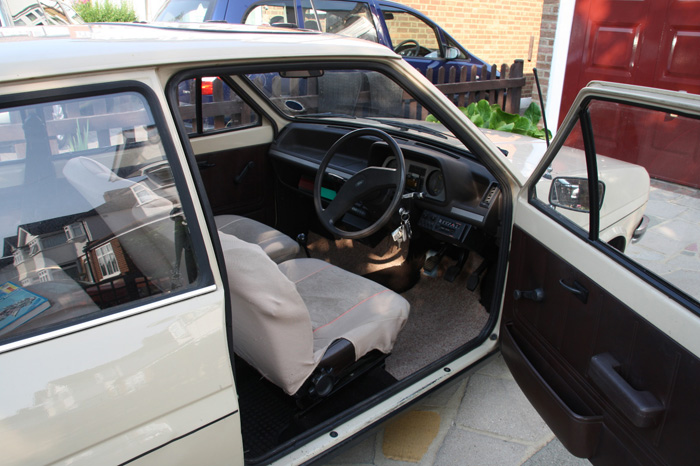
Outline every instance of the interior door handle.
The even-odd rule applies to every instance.
[[[572,285],[567,285],[564,281],[564,279],[560,279],[559,284],[567,290],[574,294],[575,296],[585,304],[587,303],[588,294],[589,294],[588,290],[582,285],[577,281],[575,279]]]
[[[210,168],[215,167],[215,164],[211,162],[205,161],[198,161],[197,163],[198,167],[200,170]]]
[[[657,425],[664,410],[662,403],[649,391],[640,391],[633,388],[619,373],[620,364],[609,352],[592,356],[588,371],[588,375],[601,390],[624,415],[636,426],[642,428],[648,428]]]
[[[240,183],[250,170],[254,167],[255,163],[253,161],[249,161],[244,167],[240,173],[240,174],[235,177],[234,179],[234,183],[236,184],[240,184]]]

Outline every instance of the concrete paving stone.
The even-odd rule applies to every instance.
[[[677,194],[689,197],[700,198],[700,189],[685,186],[677,184],[671,182],[667,182],[659,180],[651,180],[651,191],[659,190],[665,193],[672,194]]]
[[[668,271],[683,271],[700,272],[700,254],[697,253],[691,254],[682,253],[676,256],[675,256],[667,261]]]
[[[625,253],[627,256],[641,263],[663,262],[666,258],[666,256],[659,252],[651,250],[646,247],[646,237],[643,237],[640,242],[631,244],[626,248]]]
[[[559,440],[555,438],[526,461],[521,466],[590,466],[591,463],[586,459],[577,458],[569,453]]]
[[[700,289],[698,289],[698,283],[700,283],[700,272],[694,271],[680,270],[682,271],[676,271],[661,277],[673,285],[689,294],[691,296],[700,301]]]
[[[368,437],[360,440],[355,445],[346,447],[337,455],[332,457],[324,462],[324,464],[338,466],[353,466],[374,465],[375,456],[378,433],[377,431]]]
[[[504,360],[502,355],[499,353],[498,355],[493,357],[489,363],[480,369],[477,373],[483,375],[504,379],[513,380],[512,374],[510,372]]]
[[[667,258],[681,252],[691,244],[697,242],[698,238],[698,226],[682,220],[672,220],[650,228],[642,239],[639,244],[652,251],[658,252],[666,256]]]
[[[449,408],[456,409],[460,404],[464,395],[468,379],[468,376],[462,376],[451,382],[445,387],[439,389],[416,404],[416,409],[439,408]]]
[[[448,434],[435,460],[435,465],[446,466],[516,466],[520,464],[523,457],[527,451],[528,446],[492,437],[479,433],[454,427]]]
[[[689,208],[685,206],[671,203],[665,200],[649,198],[645,212],[646,215],[660,219],[671,219],[676,217]]]
[[[673,241],[681,249],[685,249],[689,244],[697,243],[698,239],[698,227],[697,225],[687,221],[679,219],[675,219],[656,227],[652,230],[663,234],[669,241]]]
[[[457,425],[519,441],[533,443],[551,434],[550,430],[529,402],[515,381],[478,374],[471,377],[466,390],[464,400],[457,414],[456,421]]]

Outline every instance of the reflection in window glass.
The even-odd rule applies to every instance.
[[[296,25],[296,15],[293,0],[271,0],[258,3],[246,13],[243,22],[249,25]]]
[[[156,21],[171,22],[204,22],[210,20],[213,13],[216,2],[213,0],[175,0],[166,2],[163,9],[157,15]]]
[[[52,328],[64,322],[79,322],[104,313],[99,311],[146,297],[162,295],[181,289],[194,281],[197,271],[191,252],[188,230],[159,131],[145,99],[135,92],[62,100],[0,109],[0,194],[4,207],[0,215],[0,230],[3,240],[3,254],[0,260],[0,288],[13,291],[0,292],[0,341]],[[37,306],[19,306],[15,303],[37,295]]]
[[[108,243],[96,249],[95,253],[101,273],[101,278],[108,278],[119,274],[120,272],[115,253],[110,243]]]
[[[314,0],[313,4],[316,8],[315,13],[310,1],[306,0],[302,2],[304,18],[304,28],[338,34],[348,37],[358,38],[375,42],[379,41],[377,31],[368,4],[363,2],[320,0]]]

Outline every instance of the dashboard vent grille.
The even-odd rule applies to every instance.
[[[489,186],[480,203],[480,206],[488,208],[499,192],[499,188],[497,183],[492,182]]]

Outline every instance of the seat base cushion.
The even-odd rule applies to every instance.
[[[280,270],[294,283],[309,312],[314,335],[314,352],[323,351],[338,338],[345,338],[354,345],[357,359],[375,349],[388,354],[393,347],[396,337],[408,318],[410,305],[403,297],[377,283],[317,259],[296,259],[279,264]]]

